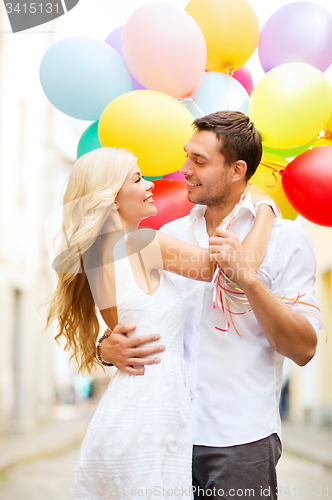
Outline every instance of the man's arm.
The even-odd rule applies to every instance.
[[[281,302],[277,299],[257,276],[241,283],[241,287],[245,293],[260,326],[265,336],[273,348],[279,353],[291,359],[300,366],[303,366],[309,362],[315,354],[317,343],[317,336],[313,327],[307,318]]]
[[[299,312],[283,303],[271,293],[248,263],[244,259],[244,253],[237,238],[228,231],[218,228],[219,237],[210,238],[210,244],[211,260],[218,263],[223,270],[238,283],[245,293],[252,309],[265,336],[272,347],[279,353],[288,357],[301,366],[305,365],[314,356],[317,344],[317,334],[309,319],[299,309]],[[313,294],[314,280],[314,265],[310,262],[303,262],[304,259],[311,259],[310,252],[306,252],[307,240],[299,233],[295,235],[288,234],[284,242],[288,252],[288,261],[284,262],[283,268],[275,280],[272,291],[279,295],[278,291],[296,290],[300,293],[307,291]],[[300,239],[294,244],[291,237]],[[308,302],[305,296],[301,301]],[[313,314],[318,312],[312,307]],[[292,226],[293,231],[297,228]]]
[[[165,346],[157,343],[160,338],[160,334],[151,334],[130,338],[126,337],[126,333],[134,330],[137,326],[128,324],[124,324],[115,326],[112,332],[107,329],[104,334],[110,334],[110,336],[102,341],[100,348],[101,357],[105,361],[111,363],[123,372],[134,375],[144,375],[144,365],[158,364],[161,360],[158,356],[159,353],[165,350]],[[155,341],[155,345],[144,347],[144,343]]]

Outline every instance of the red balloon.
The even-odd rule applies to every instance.
[[[175,179],[160,179],[153,181],[155,185],[153,192],[153,197],[158,211],[157,215],[146,218],[140,224],[141,227],[149,227],[158,230],[163,225],[171,221],[189,214],[190,210],[193,208],[194,204],[188,200],[187,196],[186,181]]]
[[[332,146],[322,146],[306,151],[298,156],[286,166],[282,180],[283,188],[289,201],[296,211],[309,221],[324,226],[332,227]]]
[[[234,72],[233,77],[242,84],[242,85],[247,91],[250,97],[253,89],[253,82],[251,74],[248,68],[245,65],[240,68]]]

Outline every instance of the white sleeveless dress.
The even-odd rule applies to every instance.
[[[147,365],[143,376],[130,375],[117,371],[101,400],[93,417],[82,445],[76,466],[71,491],[71,500],[140,500],[144,498],[191,499],[192,426],[189,394],[186,383],[186,369],[183,357],[183,334],[187,313],[184,299],[172,282],[161,271],[159,288],[151,295],[147,295],[137,286],[126,249],[126,242],[123,237],[116,245],[114,251],[117,308],[119,323],[137,324],[137,328],[130,336],[152,333],[159,333],[166,350],[159,354],[162,363],[155,365]]]

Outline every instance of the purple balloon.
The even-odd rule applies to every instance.
[[[122,37],[122,33],[124,26],[122,25],[113,30],[107,37],[105,40],[105,42],[117,51],[121,56],[123,59],[122,46],[122,42],[121,44]],[[132,81],[133,86],[133,90],[138,90],[147,89],[144,87],[130,74]]]
[[[105,40],[106,43],[112,47],[123,57],[121,41],[122,37],[122,33],[124,26],[119,26],[111,32]]]
[[[321,7],[311,2],[296,2],[284,6],[275,12],[266,22],[262,29],[258,46],[258,53],[261,65],[265,72],[279,65],[290,62],[302,62],[314,66],[323,72],[329,67],[332,62],[332,17],[328,11]]]

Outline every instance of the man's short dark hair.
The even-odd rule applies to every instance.
[[[246,179],[248,180],[255,172],[261,160],[262,154],[262,144],[261,137],[254,125],[245,114],[238,111],[225,111],[227,110],[213,113],[197,119],[193,123],[195,131],[201,131],[205,130],[214,132],[219,140],[220,144],[220,152],[225,158],[227,164],[231,164],[239,160],[245,161],[247,165]]]

